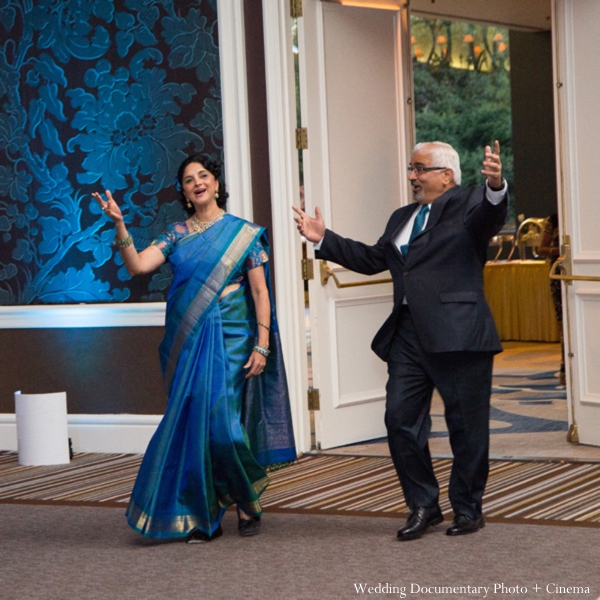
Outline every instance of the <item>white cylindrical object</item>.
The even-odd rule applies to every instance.
[[[19,391],[14,393],[19,464],[25,466],[33,466],[66,464],[70,462],[68,435],[66,392],[42,394],[23,394]]]

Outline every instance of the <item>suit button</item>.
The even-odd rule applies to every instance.
[[[403,274],[404,277],[408,276],[409,272],[410,271],[404,271]]]

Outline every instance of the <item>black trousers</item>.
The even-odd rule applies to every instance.
[[[446,420],[454,459],[449,484],[449,500],[455,513],[478,519],[482,513],[482,499],[489,471],[489,423],[493,352],[470,352],[428,353],[423,351],[408,308],[403,308],[393,342],[389,361],[385,421],[391,454],[410,512],[420,507],[433,507],[439,503],[439,486],[434,473],[428,442],[431,426],[430,408],[433,390],[437,388],[444,402]]]

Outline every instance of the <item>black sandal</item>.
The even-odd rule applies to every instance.
[[[238,522],[238,531],[239,535],[245,537],[252,536],[258,534],[261,526],[261,517],[257,515],[253,516],[249,518],[243,518],[240,514],[240,510],[237,506]]]

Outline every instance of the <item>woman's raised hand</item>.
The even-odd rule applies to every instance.
[[[315,207],[315,218],[311,217],[298,207],[292,205],[292,208],[297,215],[293,217],[297,225],[298,230],[309,242],[317,243],[321,241],[325,235],[326,227],[320,211],[319,207]]]
[[[98,203],[103,212],[116,224],[123,222],[122,212],[112,196],[111,191],[106,190],[104,194],[107,200],[105,201],[100,193],[96,192],[92,193],[92,196]]]

